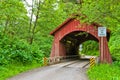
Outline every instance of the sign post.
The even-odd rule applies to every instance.
[[[106,55],[105,50],[105,46],[104,39],[107,35],[106,27],[98,27],[98,37],[100,37],[100,62],[105,62],[106,61],[105,56]]]

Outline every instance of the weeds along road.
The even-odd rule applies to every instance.
[[[88,62],[89,64],[89,62],[85,60],[86,61],[80,60],[75,60],[73,61],[69,61],[57,64],[44,67],[36,69],[23,73],[20,74],[16,76],[9,79],[7,80],[88,80],[87,76],[86,75],[86,71],[89,66]]]

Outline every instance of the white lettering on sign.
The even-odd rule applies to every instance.
[[[106,31],[106,27],[98,27],[98,36],[101,37],[106,37],[107,35]]]

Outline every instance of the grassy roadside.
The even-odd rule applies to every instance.
[[[14,76],[22,72],[26,72],[25,71],[39,67],[43,66],[39,63],[34,63],[25,65],[18,63],[20,64],[14,64],[2,66],[0,66],[0,80],[5,80],[10,77]]]
[[[111,64],[113,65],[105,64],[99,64],[101,65],[97,65],[92,68],[89,69],[87,73],[90,80],[120,80],[120,67],[117,65]]]

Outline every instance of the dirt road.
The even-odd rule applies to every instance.
[[[54,65],[44,67],[32,70],[21,74],[17,76],[13,77],[7,80],[88,80],[87,76],[86,75],[86,68],[90,66],[85,64],[88,64],[88,61],[81,61],[77,60],[75,61],[70,61]]]

